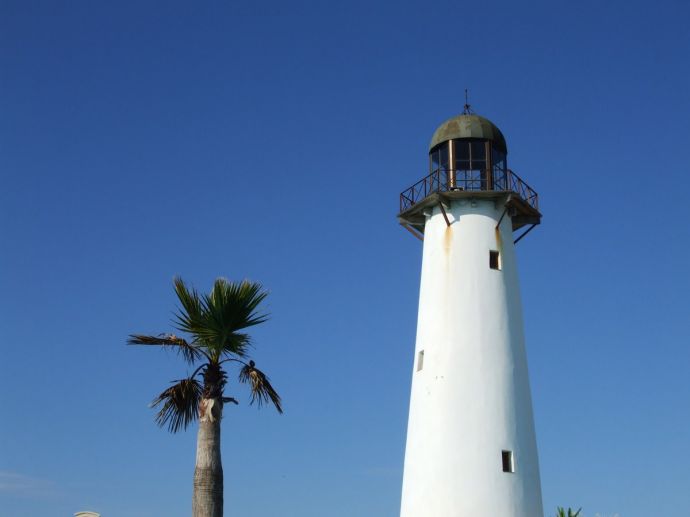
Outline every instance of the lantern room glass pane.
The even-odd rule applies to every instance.
[[[474,140],[470,142],[471,159],[472,179],[471,190],[484,190],[488,189],[486,169],[487,169],[486,156],[486,142],[484,141]]]
[[[440,165],[442,170],[448,170],[449,166],[449,150],[448,143],[446,143],[441,145],[440,152]]]
[[[486,190],[488,187],[486,169],[487,169],[486,140],[472,139],[458,139],[453,141],[455,157],[454,169],[455,169],[456,186],[464,190]]]
[[[454,141],[455,170],[478,170],[486,168],[486,141],[480,140],[463,139]]]
[[[473,162],[477,161],[481,161],[486,162],[486,150],[485,141],[471,141],[471,158]]]
[[[430,156],[430,165],[431,171],[429,172],[434,172],[438,170],[439,169],[440,157],[440,153],[438,149],[436,149],[431,151]]]
[[[508,187],[506,156],[502,151],[492,148],[493,178],[495,190],[510,190]]]
[[[495,169],[502,170],[506,170],[506,154],[494,148],[492,148],[492,161]]]
[[[474,160],[473,158],[471,168],[474,170],[485,170],[486,168],[486,162],[483,160]]]
[[[449,142],[445,142],[440,144],[430,151],[430,175],[428,179],[428,188],[432,191],[443,191],[447,189],[449,181],[448,174],[449,168]]]
[[[468,140],[456,140],[453,142],[454,146],[454,155],[456,163],[463,162],[469,162],[470,158],[470,146]],[[458,167],[456,164],[456,169],[463,169],[466,167]]]

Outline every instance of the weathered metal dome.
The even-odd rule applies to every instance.
[[[437,128],[432,137],[429,148],[430,150],[439,144],[449,140],[471,138],[485,139],[493,142],[493,147],[507,154],[507,148],[505,138],[497,126],[487,119],[478,115],[472,114],[461,114],[446,121]]]

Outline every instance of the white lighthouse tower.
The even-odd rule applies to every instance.
[[[526,356],[515,249],[515,243],[541,221],[537,193],[507,167],[507,146],[501,131],[485,118],[472,114],[467,105],[464,113],[443,123],[434,133],[430,145],[430,174],[401,194],[399,222],[424,241],[417,331],[403,479],[401,517],[543,517],[540,478]]]

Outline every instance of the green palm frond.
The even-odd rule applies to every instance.
[[[283,413],[280,397],[272,386],[267,376],[255,367],[254,361],[249,361],[240,371],[239,378],[240,382],[249,384],[251,389],[251,404],[256,402],[259,407],[266,403],[271,402],[275,407],[279,413]]]
[[[245,355],[250,342],[249,335],[238,331],[265,322],[268,315],[258,313],[257,308],[267,295],[260,284],[247,281],[233,282],[220,278],[216,280],[210,294],[201,294],[189,289],[181,279],[175,278],[175,290],[181,305],[175,320],[178,329],[192,334],[199,343],[213,352],[213,359],[218,361],[222,354],[233,354],[241,357]]]
[[[187,426],[198,418],[199,403],[202,395],[202,386],[195,378],[187,378],[178,381],[159,395],[151,404],[152,408],[163,404],[156,416],[156,423],[161,427],[167,426],[170,432],[175,433],[182,429],[186,429]]]
[[[177,277],[174,280],[174,286],[175,292],[181,305],[176,315],[175,320],[178,328],[195,336],[199,329],[203,328],[204,314],[204,308],[198,293],[195,289],[189,289],[181,278]]]
[[[572,508],[568,508],[566,514],[566,510],[562,507],[557,507],[557,510],[556,517],[578,517],[580,514],[582,508],[579,509],[575,512],[573,512]]]
[[[236,330],[238,330],[259,324],[267,320],[267,315],[256,313],[257,306],[266,298],[268,293],[264,291],[261,284],[244,280],[240,282],[230,282],[223,278],[219,278],[214,283],[213,289],[209,295],[204,295],[204,300],[210,312],[213,312],[215,316],[220,318]]]
[[[190,364],[207,356],[203,351],[193,344],[188,343],[185,339],[179,337],[172,334],[160,334],[157,336],[132,334],[126,342],[131,345],[149,345],[160,346],[172,349],[179,354]]]

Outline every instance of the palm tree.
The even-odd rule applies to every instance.
[[[556,517],[578,517],[581,511],[581,508],[579,509],[575,512],[570,508],[568,508],[567,512],[567,514],[565,509],[561,507],[558,507]]]
[[[210,294],[200,294],[194,289],[190,290],[180,278],[174,278],[174,288],[180,305],[173,321],[174,328],[188,335],[188,340],[171,333],[155,335],[131,334],[127,342],[132,345],[153,345],[174,350],[194,369],[192,375],[176,381],[153,400],[151,406],[160,408],[155,419],[158,425],[176,433],[198,419],[199,423],[193,490],[193,517],[223,517],[223,476],[220,448],[220,429],[224,403],[238,404],[237,400],[224,394],[227,378],[226,366],[232,364],[239,365],[239,382],[248,384],[251,391],[251,402],[261,406],[266,403],[272,403],[278,412],[282,413],[281,399],[265,375],[247,355],[251,340],[245,329],[266,321],[268,315],[257,313],[257,308],[267,295],[260,284],[247,281],[231,282],[221,278],[215,281]]]

